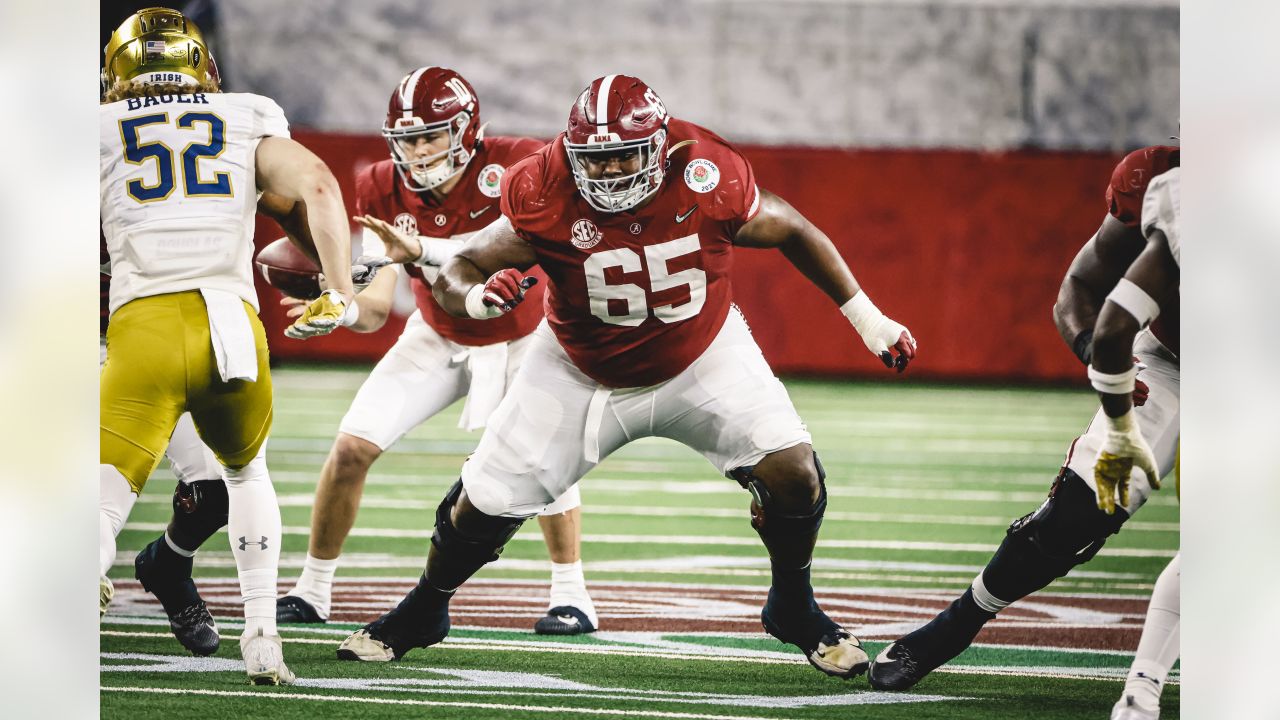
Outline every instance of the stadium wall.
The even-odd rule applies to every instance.
[[[1105,214],[1104,189],[1118,155],[1105,152],[829,149],[746,145],[742,148],[755,167],[759,184],[783,196],[832,237],[874,302],[917,334],[921,355],[911,374],[938,379],[1064,381],[1083,379],[1083,369],[1058,338],[1050,314],[1062,273],[1082,243],[1092,235]],[[883,371],[833,305],[776,252],[741,250],[735,254],[734,294],[767,358],[779,373],[854,376],[882,375]],[[392,345],[405,319],[394,317],[380,333],[361,335],[346,332],[302,342],[283,338],[285,320],[275,291],[260,284],[264,320],[276,359],[375,361]],[[386,156],[386,144],[377,136],[298,132],[295,136],[328,162],[341,182],[348,208],[354,208],[354,175],[362,167]],[[257,238],[260,246],[280,235],[273,223],[259,219]]]

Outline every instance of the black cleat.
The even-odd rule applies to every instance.
[[[549,635],[575,635],[595,632],[596,628],[585,613],[581,610],[572,606],[559,606],[549,609],[547,614],[536,622],[534,628],[536,634]]]
[[[922,667],[908,646],[896,641],[885,647],[877,656],[871,665],[868,674],[868,679],[871,687],[878,690],[903,691],[910,689],[936,667]]]
[[[195,655],[207,656],[217,652],[220,640],[215,623],[190,576],[192,564],[191,558],[180,556],[167,546],[165,539],[161,536],[146,547],[135,557],[135,576],[146,590],[154,595],[161,603],[169,619],[171,631],[183,646]]]
[[[807,606],[795,612],[782,608],[772,590],[761,615],[763,627],[769,634],[781,641],[799,647],[804,653],[810,664],[825,674],[846,679],[858,676],[867,670],[869,659],[859,640],[846,630],[837,624],[819,608],[811,597]]]
[[[985,623],[994,618],[995,614],[983,610],[976,604],[970,588],[927,624],[892,643],[879,653],[871,667],[868,678],[872,687],[879,690],[908,690],[931,672],[954,658],[968,648]]]
[[[321,617],[315,607],[305,600],[297,596],[287,595],[277,599],[276,608],[276,619],[278,623],[315,624],[323,624],[327,622],[326,618]]]
[[[420,585],[413,590],[395,608],[351,635],[341,643],[337,651],[337,657],[342,660],[370,662],[388,662],[401,659],[410,649],[424,648],[441,642],[449,634],[450,622],[448,610],[448,600],[452,595],[452,591],[446,594],[435,591],[437,598],[443,596],[444,601],[431,603],[437,607],[424,607],[419,593],[423,591]]]

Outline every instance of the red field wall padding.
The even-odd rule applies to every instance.
[[[1103,191],[1118,156],[1103,153],[869,150],[745,147],[760,185],[784,197],[833,239],[864,288],[881,309],[910,328],[920,342],[920,356],[908,374],[923,377],[975,380],[1081,381],[1084,370],[1058,338],[1050,314],[1062,274],[1079,247],[1093,234],[1105,214]],[[879,376],[884,372],[833,305],[775,251],[742,250],[736,253],[733,290],[766,356],[777,372],[848,376]],[[404,319],[395,319],[378,334],[362,335],[344,332],[302,343],[281,336],[286,323],[277,305],[278,294],[260,283],[263,313],[275,358],[375,360],[395,341]],[[377,137],[300,133],[295,136],[328,162],[340,180],[349,210],[353,211],[354,171],[387,155],[385,143]],[[260,246],[280,235],[273,223],[259,219],[257,240]]]

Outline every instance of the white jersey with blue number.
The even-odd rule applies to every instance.
[[[255,155],[258,142],[265,136],[289,137],[288,124],[280,107],[267,97],[242,93],[212,93],[129,99],[100,106],[100,167],[101,223],[111,258],[112,278],[109,305],[112,313],[131,300],[147,296],[205,288],[230,291],[258,308],[252,272],[253,236],[258,191],[255,175]]]

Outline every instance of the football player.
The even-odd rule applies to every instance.
[[[183,412],[189,412],[199,435],[218,458],[226,490],[229,535],[239,574],[246,621],[240,644],[249,680],[260,685],[292,682],[276,629],[274,598],[281,538],[280,512],[265,462],[265,445],[273,413],[266,338],[257,316],[251,264],[253,215],[259,191],[270,190],[306,204],[312,236],[331,286],[309,309],[306,332],[325,332],[356,319],[349,269],[349,230],[336,179],[316,156],[289,138],[287,122],[275,102],[253,94],[222,94],[216,68],[198,28],[178,11],[149,7],[123,21],[105,48],[104,96],[100,111],[101,217],[112,268],[106,355],[100,386],[100,565],[103,581],[115,555],[115,539]]]
[[[1013,522],[993,557],[959,598],[927,624],[890,644],[877,656],[868,675],[872,687],[884,690],[906,690],[968,647],[982,627],[1006,606],[1040,589],[1096,555],[1106,541],[1143,505],[1160,478],[1174,467],[1179,432],[1178,304],[1176,291],[1158,300],[1165,311],[1156,323],[1135,337],[1124,358],[1137,357],[1145,380],[1135,380],[1131,394],[1143,439],[1154,452],[1154,468],[1135,469],[1117,507],[1114,489],[1095,480],[1094,461],[1112,442],[1112,420],[1101,408],[1082,435],[1070,444],[1065,461],[1053,483],[1047,500],[1033,512]],[[1115,169],[1106,192],[1108,212],[1098,230],[1074,258],[1062,283],[1053,314],[1061,335],[1083,364],[1090,367],[1095,347],[1095,328],[1101,308],[1147,245],[1142,228],[1142,198],[1153,178],[1179,165],[1180,153],[1177,147],[1153,146],[1128,154]]]
[[[865,671],[868,659],[859,641],[818,607],[809,578],[812,552],[827,503],[823,472],[804,424],[752,338],[742,314],[732,305],[729,272],[734,247],[775,248],[838,305],[871,351],[900,372],[915,355],[916,344],[905,327],[884,316],[867,298],[829,238],[778,197],[757,187],[751,166],[732,145],[701,127],[671,117],[656,92],[636,77],[610,75],[594,80],[571,107],[566,133],[511,168],[502,178],[501,215],[445,264],[432,290],[444,309],[459,317],[502,319],[518,309],[540,280],[522,273],[537,263],[547,273],[547,318],[537,329],[520,370],[487,426],[478,447],[438,508],[424,576],[398,606],[346,639],[338,649],[339,658],[385,662],[444,639],[449,630],[448,603],[458,587],[499,552],[525,520],[568,489],[612,452],[640,436],[668,437],[695,449],[751,493],[751,521],[771,556],[772,584],[761,616],[766,631],[799,648],[814,666],[831,676],[852,677]]]
[[[1141,229],[1148,244],[1107,297],[1096,323],[1089,376],[1100,397],[1108,428],[1106,441],[1098,452],[1093,469],[1100,507],[1109,512],[1128,504],[1132,477],[1141,472],[1152,487],[1159,488],[1159,466],[1145,437],[1131,399],[1137,370],[1129,353],[1139,332],[1162,315],[1162,308],[1177,308],[1180,279],[1180,168],[1175,167],[1153,179],[1145,193],[1141,215]],[[1111,720],[1158,720],[1160,695],[1169,672],[1179,655],[1180,621],[1180,555],[1176,555],[1155,583],[1141,639],[1120,700],[1113,707]]]
[[[417,307],[397,342],[378,363],[353,400],[321,472],[312,514],[309,550],[298,584],[276,604],[278,622],[325,622],[330,615],[333,579],[343,543],[353,525],[370,465],[409,431],[461,398],[467,399],[459,425],[469,430],[483,427],[533,340],[529,335],[543,317],[540,286],[529,303],[496,321],[452,317],[431,296],[430,283],[463,242],[497,217],[501,178],[514,163],[543,145],[529,138],[485,136],[477,93],[461,75],[447,68],[424,67],[407,74],[392,92],[383,132],[392,156],[361,171],[356,180],[357,222],[364,226],[363,253],[367,259],[383,256],[396,260],[389,271],[380,271],[358,296],[362,314],[352,330],[370,333],[384,325],[402,263],[407,263]],[[537,633],[574,634],[593,632],[599,624],[596,612],[585,585],[580,558],[580,494],[573,486],[540,512],[539,519],[552,560],[552,583],[547,613],[534,624]],[[294,316],[303,313],[301,301],[286,299]]]

